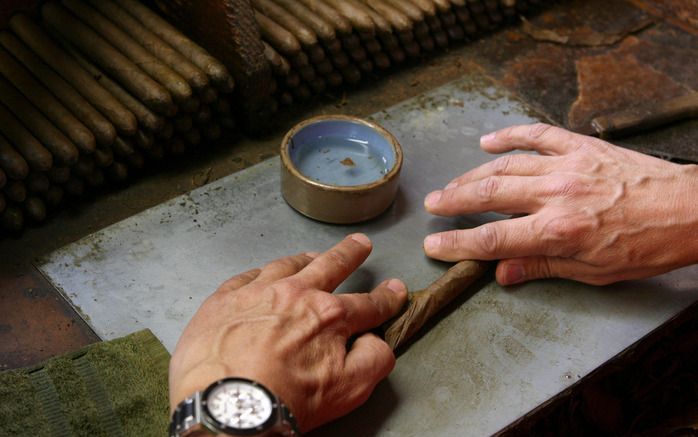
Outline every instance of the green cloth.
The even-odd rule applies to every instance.
[[[8,370],[0,373],[0,436],[110,436],[166,436],[168,423],[168,371],[169,353],[149,330],[143,330],[122,338],[94,344],[75,352],[53,358],[40,365],[22,369]]]

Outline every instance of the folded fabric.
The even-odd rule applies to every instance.
[[[147,329],[122,338],[94,344],[77,351],[53,358],[40,365],[22,369],[8,370],[0,373],[0,436],[159,436],[166,435],[168,423],[168,370],[169,354],[156,337]]]

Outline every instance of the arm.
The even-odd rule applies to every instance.
[[[236,276],[226,282],[204,302],[182,334],[170,363],[170,404],[172,410],[183,399],[219,379],[232,376],[248,378],[264,384],[285,402],[296,417],[301,431],[306,431],[347,413],[366,401],[377,383],[388,375],[394,366],[395,359],[391,348],[375,335],[366,332],[391,318],[406,303],[407,291],[403,283],[396,279],[385,281],[369,293],[332,295],[332,291],[364,262],[371,250],[371,243],[364,234],[353,234],[325,253],[307,253],[276,260],[265,266]],[[347,343],[349,336],[359,335],[348,350]]]
[[[425,207],[430,213],[446,216],[493,211],[509,214],[526,214],[519,217],[486,224],[473,229],[457,230],[430,235],[423,241],[427,255],[442,260],[478,259],[488,260],[499,259],[496,276],[499,283],[507,285],[538,278],[561,277],[599,285],[630,279],[645,278],[698,262],[698,167],[694,165],[678,165],[612,145],[604,141],[543,124],[515,126],[484,136],[480,146],[490,154],[529,149],[539,155],[521,154],[504,156],[466,173],[455,179],[442,190],[430,193],[425,200]]]

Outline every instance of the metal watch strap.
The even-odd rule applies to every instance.
[[[201,396],[203,392],[197,392],[180,402],[173,413],[168,432],[169,437],[180,437],[185,433],[197,426],[200,426],[200,430],[209,432],[213,435],[219,432],[209,427],[202,419]],[[276,429],[271,430],[285,437],[298,437],[301,435],[298,429],[296,419],[288,408],[276,395],[273,401],[279,406],[281,420]]]

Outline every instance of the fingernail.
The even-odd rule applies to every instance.
[[[455,188],[458,186],[456,182],[452,182],[447,185],[446,184],[445,190],[447,190]]]
[[[480,144],[486,143],[491,141],[495,139],[496,135],[497,134],[493,132],[485,135],[480,138]]]
[[[433,234],[426,237],[423,244],[425,252],[427,253],[431,253],[438,249],[440,245],[441,240],[441,236],[437,234]]]
[[[314,259],[315,258],[318,256],[319,256],[319,252],[314,252],[310,251],[312,252],[305,252],[304,254],[309,257]]]
[[[391,279],[387,282],[386,286],[391,290],[396,293],[403,293],[406,291],[406,287],[403,282],[397,279]]]
[[[350,235],[350,238],[359,243],[367,247],[371,247],[371,243],[368,237],[364,234],[360,233],[358,233]]]
[[[525,278],[525,271],[523,266],[519,264],[512,264],[507,266],[505,274],[505,279],[507,284],[516,284],[522,282]]]
[[[425,205],[428,207],[432,207],[436,205],[442,196],[442,191],[434,191],[427,195],[426,199],[425,200]]]

